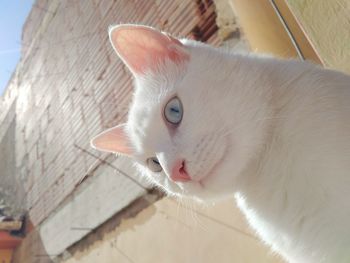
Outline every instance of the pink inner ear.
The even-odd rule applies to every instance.
[[[166,58],[176,63],[180,63],[186,60],[188,60],[189,56],[181,42],[174,38],[149,27],[144,26],[126,25],[120,25],[110,29],[110,39],[116,51],[133,73],[143,73],[149,70],[155,70],[159,64],[163,62]]]
[[[93,139],[92,139],[91,143],[92,147],[96,148],[98,150],[108,152],[118,153],[126,155],[132,155],[133,153],[133,149],[131,145],[130,140],[125,132],[125,124],[121,124],[123,125],[120,125],[105,131],[100,134]]]

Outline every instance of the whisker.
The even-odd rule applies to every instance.
[[[193,202],[191,203],[192,205],[192,212],[194,216],[194,218],[198,225],[201,229],[202,230],[206,232],[209,232],[209,230],[207,226],[201,222],[201,219],[198,214],[195,208],[197,207],[195,207],[197,204]]]
[[[179,217],[179,213],[181,204],[183,201],[183,192],[181,196],[177,196],[176,200],[177,204],[176,219],[177,223],[177,227],[179,227],[179,221],[180,223]]]
[[[191,201],[189,199],[189,212],[191,216],[193,222],[196,227],[196,224],[198,224],[198,222],[196,218],[195,219],[195,214],[193,210],[193,206],[191,205],[193,205]]]

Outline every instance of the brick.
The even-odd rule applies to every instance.
[[[92,16],[94,12],[95,8],[95,4],[94,4],[93,0],[80,0],[80,7],[82,11],[82,15],[84,20],[84,24],[86,24]]]
[[[100,11],[101,16],[104,17],[110,10],[112,6],[115,1],[111,0],[101,0],[100,2],[99,0],[98,7]]]

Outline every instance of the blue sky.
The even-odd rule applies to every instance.
[[[0,95],[2,95],[13,72],[20,57],[20,48],[22,27],[30,11],[35,0],[1,0],[0,5]]]

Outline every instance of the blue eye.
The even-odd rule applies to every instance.
[[[167,121],[172,124],[180,124],[181,121],[183,116],[183,111],[182,104],[179,98],[178,97],[174,97],[167,103],[164,109],[164,116]]]

